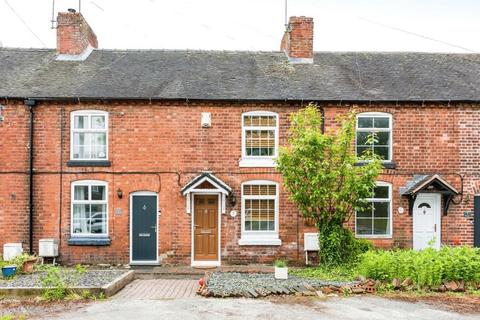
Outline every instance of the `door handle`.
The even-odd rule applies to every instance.
[[[434,232],[437,232],[437,224],[434,224]]]
[[[151,226],[152,230],[153,228],[155,233],[156,231],[156,226]]]

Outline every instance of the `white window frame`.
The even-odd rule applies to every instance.
[[[393,118],[391,114],[382,112],[365,112],[357,114],[356,119],[355,143],[355,152],[357,155],[357,134],[359,131],[364,132],[370,132],[374,130],[380,132],[389,132],[389,142],[390,140],[389,149],[389,160],[382,160],[383,163],[391,163],[393,160]],[[359,122],[358,119],[364,117],[369,117],[373,118],[384,117],[388,117],[389,121],[389,129],[383,128],[359,128],[358,126]],[[366,161],[361,161],[364,162]]]
[[[355,236],[358,238],[392,238],[393,228],[393,211],[392,188],[392,184],[387,182],[379,181],[376,184],[376,186],[382,186],[387,187],[389,188],[388,193],[388,199],[378,198],[371,198],[365,199],[370,202],[372,201],[379,202],[388,202],[389,204],[389,233],[384,235],[377,235],[373,234],[367,235],[361,234],[357,234],[357,220],[356,211],[355,214]],[[374,219],[373,216],[372,219]]]
[[[242,141],[241,145],[242,149],[242,157],[239,163],[239,167],[275,167],[276,165],[275,160],[278,156],[279,136],[278,137],[279,129],[279,116],[277,113],[268,111],[253,111],[247,112],[241,114],[242,134]],[[275,135],[275,141],[274,156],[246,156],[246,130],[273,130]],[[246,116],[276,116],[276,127],[248,127],[244,125],[244,120]]]
[[[109,157],[109,115],[107,111],[95,110],[79,110],[71,112],[70,123],[70,160],[75,161],[108,161]],[[93,133],[97,132],[100,133],[106,132],[106,157],[101,159],[83,158],[74,158],[74,133],[78,132],[89,133]],[[75,122],[74,121],[75,116],[87,116],[89,127],[91,122],[91,117],[96,115],[101,115],[105,116],[105,129],[74,129]]]
[[[109,208],[108,201],[109,203],[108,192],[108,182],[99,180],[79,180],[71,183],[71,205],[70,228],[70,234],[72,238],[103,238],[108,237],[109,231]],[[73,233],[73,224],[74,204],[106,204],[106,233],[98,234],[93,234]],[[105,200],[75,200],[74,198],[75,186],[89,186],[89,195],[91,198],[91,189],[92,185],[105,186]]]
[[[268,180],[251,180],[241,183],[241,237],[238,243],[240,245],[273,245],[278,246],[282,243],[279,237],[279,185],[277,182]],[[275,221],[274,225],[275,229],[272,231],[245,231],[245,199],[271,199],[275,200]],[[276,196],[271,196],[267,195],[263,196],[244,196],[243,191],[244,185],[276,185]]]

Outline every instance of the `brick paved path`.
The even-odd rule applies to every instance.
[[[129,284],[114,297],[114,299],[127,299],[131,300],[154,299],[168,299],[191,298],[200,297],[196,295],[196,291],[198,288],[198,280],[182,279],[153,279],[149,280],[137,279]]]

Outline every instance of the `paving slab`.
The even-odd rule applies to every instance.
[[[125,300],[123,299],[134,300],[145,300],[168,299],[198,298],[196,292],[199,286],[197,280],[185,279],[137,279],[129,284],[122,290],[114,296],[114,299]]]

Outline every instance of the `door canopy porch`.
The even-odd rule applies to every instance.
[[[416,199],[419,193],[436,193],[442,195],[443,203],[443,215],[447,215],[449,206],[454,196],[461,194],[456,188],[446,181],[438,174],[432,175],[415,175],[412,180],[408,181],[405,187],[401,188],[400,192],[402,196],[408,197],[409,203],[409,215],[412,215],[413,211],[413,207]]]
[[[203,172],[203,173],[194,178],[184,186],[181,190],[182,195],[186,197],[186,212],[191,214],[191,194],[197,193],[198,194],[221,194],[221,209],[222,213],[226,213],[226,199],[232,192],[232,188],[225,183],[210,172]]]

